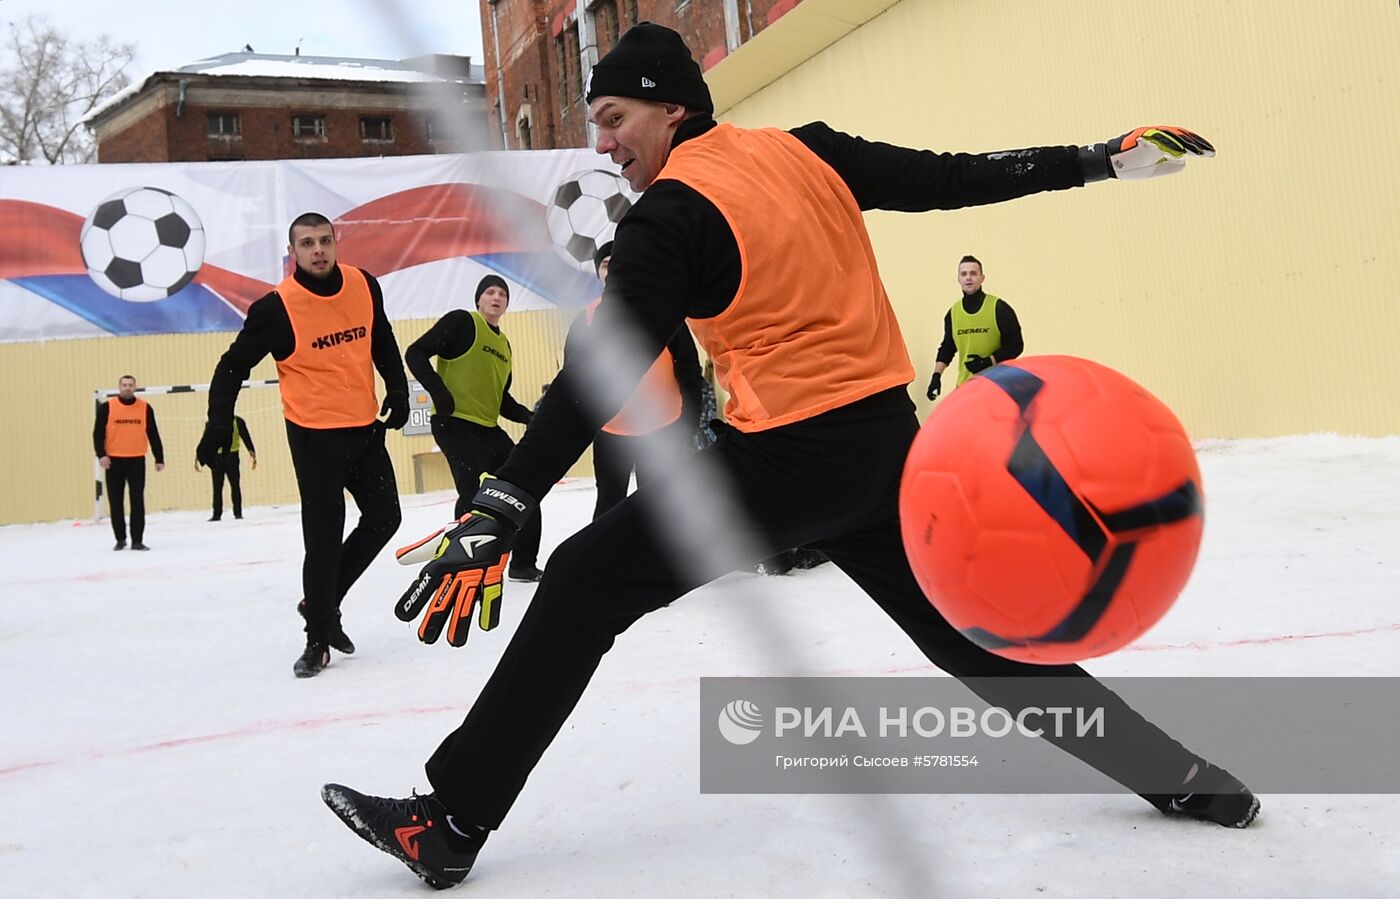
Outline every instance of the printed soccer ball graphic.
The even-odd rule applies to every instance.
[[[1069,356],[1040,356],[996,365],[958,387],[930,415],[907,456],[900,492],[901,532],[911,567],[926,596],[949,623],[983,649],[1020,661],[1051,664],[1069,663],[1118,649],[1144,633],[1165,614],[1186,584],[1195,562],[1203,530],[1201,477],[1191,443],[1171,410],[1134,381],[1102,365]]]
[[[572,174],[556,187],[547,210],[546,221],[551,240],[570,261],[582,269],[592,270],[594,254],[599,246],[612,239],[616,225],[631,208],[633,201],[628,185],[619,175],[603,170],[595,169]]]
[[[200,219],[188,202],[166,190],[153,187],[137,187],[123,190],[103,200],[85,221],[80,233],[81,252],[91,279],[108,293],[127,301],[145,302],[163,299],[177,292],[190,283],[203,263],[205,248],[205,233]]]

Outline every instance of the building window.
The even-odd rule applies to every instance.
[[[292,137],[300,139],[325,139],[327,135],[325,117],[321,115],[292,115]]]
[[[463,124],[457,119],[450,117],[428,117],[425,121],[425,133],[427,140],[431,142],[440,141],[457,141],[463,138],[464,129]]]
[[[565,50],[565,42],[563,32],[555,39],[556,55],[556,63],[558,70],[558,97],[560,109],[567,109],[568,101],[568,87],[567,89],[569,62]]]
[[[207,114],[207,133],[209,137],[241,137],[241,125],[239,113],[211,112]]]
[[[566,28],[563,37],[566,79],[568,90],[568,97],[570,101],[578,99],[582,95],[581,60],[578,39],[578,33],[576,28]]]
[[[616,44],[619,34],[619,26],[617,0],[600,0],[594,5],[595,25],[599,56],[603,55]]]
[[[363,115],[360,119],[360,131],[362,140],[369,142],[392,142],[394,138],[392,121],[390,117],[385,116],[373,117]]]
[[[622,25],[629,28],[638,23],[638,13],[636,0],[623,0],[622,13]]]

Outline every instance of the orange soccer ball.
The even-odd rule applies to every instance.
[[[905,466],[899,495],[904,547],[917,580],[934,606],[955,628],[983,648],[1015,660],[1046,664],[1070,663],[1118,649],[1144,633],[1163,616],[1184,587],[1196,560],[1203,529],[1203,495],[1197,459],[1180,423],[1166,405],[1130,379],[1095,362],[1068,356],[1041,356],[999,364],[961,385],[937,406],[913,442]]]

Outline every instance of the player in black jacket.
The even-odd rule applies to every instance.
[[[1105,710],[1106,739],[1046,738],[1141,794],[1160,810],[1241,828],[1253,820],[1259,803],[1237,779],[1178,744],[1077,666],[1028,666],[982,650],[951,627],[924,597],[904,556],[897,511],[899,476],[919,423],[906,389],[914,374],[878,277],[860,211],[950,209],[1083,186],[1087,181],[1161,173],[1214,150],[1192,132],[1161,125],[1088,147],[1047,147],[986,154],[938,154],[865,141],[816,122],[785,132],[715,125],[707,87],[678,34],[647,22],[632,28],[593,69],[588,100],[604,151],[642,196],[618,227],[608,287],[594,320],[609,331],[636,331],[637,357],[620,363],[630,377],[601,409],[586,403],[598,385],[580,376],[600,359],[563,369],[513,455],[477,495],[468,521],[420,545],[432,559],[400,600],[395,612],[407,621],[422,613],[419,638],[460,644],[478,607],[485,627],[499,614],[500,572],[513,530],[621,403],[687,316],[730,393],[730,424],[712,449],[665,480],[660,492],[678,499],[697,484],[692,470],[707,464],[721,471],[698,496],[733,503],[724,517],[699,519],[678,546],[638,494],[561,545],[500,661],[461,726],[444,740],[425,767],[435,792],[402,800],[380,799],[331,783],[322,798],[353,830],[439,888],[463,880],[490,831],[500,826],[536,763],[565,724],[606,651],[639,618],[729,570],[787,546],[821,548],[933,661],[991,702],[1008,710],[1025,709],[1071,688]],[[839,356],[819,350],[824,342],[857,350]],[[585,815],[606,814],[599,796]],[[695,503],[666,509],[696,515]]]
[[[231,445],[235,401],[253,366],[270,354],[277,362],[289,447],[298,482],[305,553],[299,609],[305,619],[306,648],[293,667],[297,677],[315,676],[329,663],[329,647],[348,654],[356,648],[341,626],[340,605],[347,592],[397,530],[402,516],[394,472],[384,442],[385,428],[401,429],[408,419],[408,383],[392,328],[385,313],[381,287],[371,274],[336,262],[334,228],[323,215],[308,213],[298,217],[289,228],[289,252],[297,259],[294,273],[250,307],[243,328],[216,365],[211,381],[207,423],[196,453],[200,464],[215,466]],[[349,535],[344,535],[345,491],[354,498],[361,517]],[[377,401],[370,363],[384,381],[386,394],[382,406]],[[300,325],[294,325],[285,293],[297,304]],[[375,410],[388,417],[376,421]]]

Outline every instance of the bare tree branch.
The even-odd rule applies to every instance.
[[[135,56],[132,44],[115,44],[106,35],[89,42],[73,41],[41,17],[31,17],[22,23],[11,23],[0,57],[13,59],[13,64],[0,70],[0,163],[43,161],[54,164],[91,162],[96,147],[81,123],[85,115],[130,84],[126,71]]]

